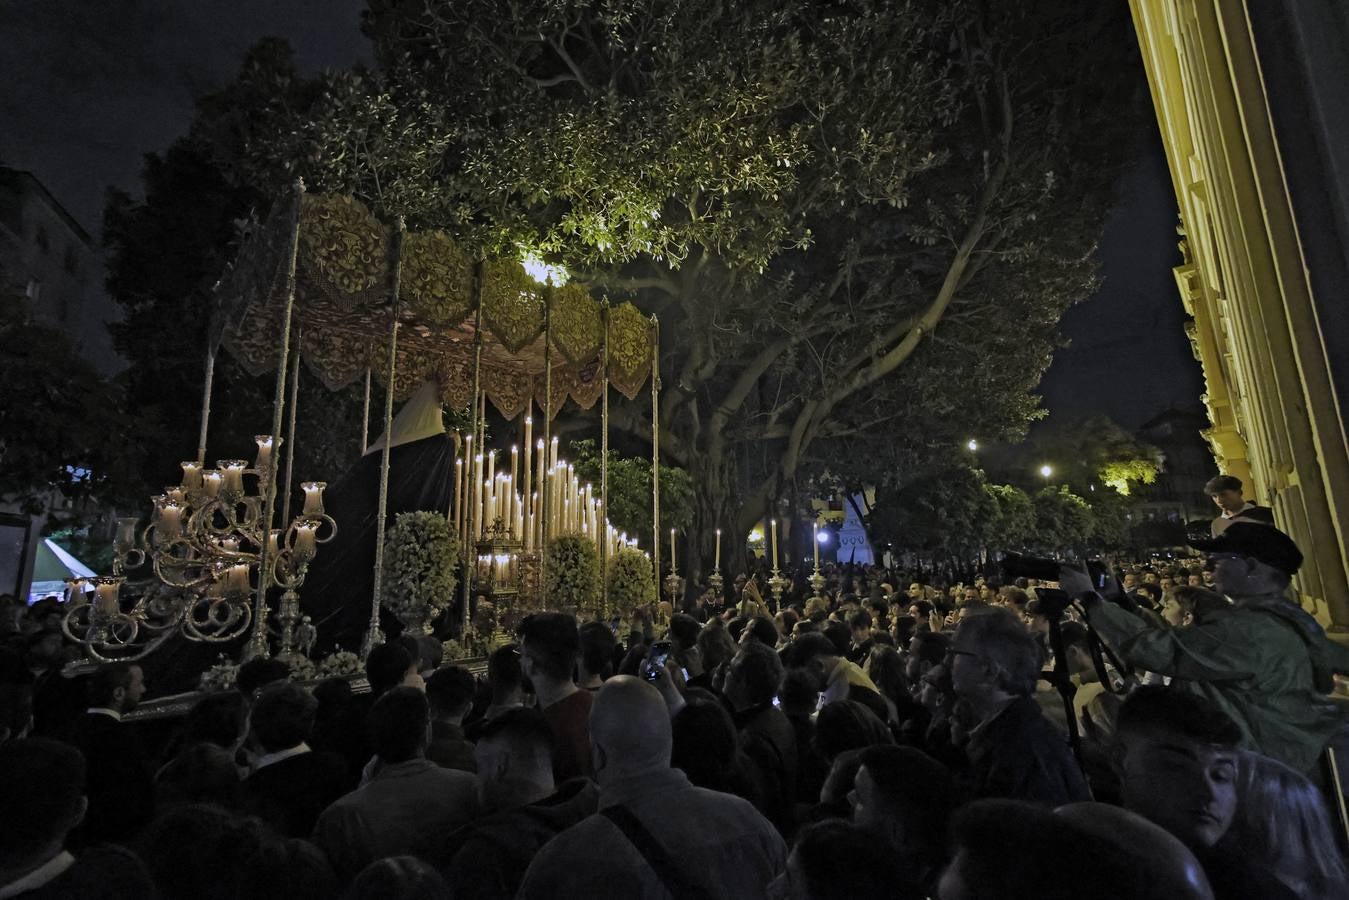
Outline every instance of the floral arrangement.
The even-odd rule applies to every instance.
[[[455,567],[458,555],[457,539],[446,517],[438,512],[418,511],[398,514],[394,526],[385,538],[381,603],[399,618],[412,635],[430,633],[430,624],[440,612],[452,604],[456,585]]]
[[[201,674],[198,684],[198,690],[205,692],[225,691],[234,687],[239,667],[237,664],[226,662],[222,654],[219,662]]]
[[[351,675],[364,674],[364,667],[359,657],[353,652],[339,649],[322,660],[317,667],[317,679]]]
[[[547,546],[544,604],[547,608],[572,612],[581,611],[599,613],[601,581],[598,552],[593,542],[578,535],[564,535],[553,539]]]
[[[647,555],[636,548],[623,547],[609,560],[607,583],[608,607],[603,618],[617,617],[625,621],[629,621],[637,609],[656,602],[657,596],[653,578],[651,561]]]
[[[290,672],[290,681],[304,682],[316,680],[317,668],[314,662],[305,657],[298,654],[294,654],[286,659]]]

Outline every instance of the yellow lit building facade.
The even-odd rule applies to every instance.
[[[1274,509],[1277,521],[1298,543],[1308,559],[1296,582],[1305,606],[1325,622],[1349,630],[1349,467],[1343,402],[1349,392],[1349,2],[1331,0],[1129,0],[1179,207],[1182,260],[1174,274],[1189,321],[1186,328],[1206,378],[1205,402],[1212,425],[1207,434],[1220,469],[1244,480],[1247,498]]]

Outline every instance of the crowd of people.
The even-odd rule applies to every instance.
[[[327,898],[755,897],[826,898],[1332,898],[1349,896],[1335,786],[1320,767],[1344,720],[1330,695],[1349,658],[1286,594],[1302,558],[1290,539],[1265,522],[1235,521],[1205,545],[1206,557],[1120,565],[1112,578],[1064,565],[1053,579],[974,578],[970,584],[934,584],[870,567],[834,569],[822,597],[793,592],[780,608],[749,578],[727,600],[706,593],[686,611],[652,610],[627,631],[553,612],[526,618],[515,642],[494,650],[481,677],[441,660],[435,640],[401,636],[373,649],[365,662],[369,693],[336,678],[306,690],[279,660],[256,659],[241,667],[234,688],[201,696],[167,742],[150,743],[126,717],[148,688],[136,664],[102,665],[76,689],[61,673],[60,609],[30,608],[0,658],[0,897]]]

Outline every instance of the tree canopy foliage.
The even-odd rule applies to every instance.
[[[228,243],[228,222],[302,174],[317,190],[352,192],[413,227],[440,227],[487,253],[535,252],[562,263],[596,292],[631,295],[663,323],[661,446],[665,460],[687,470],[694,486],[694,525],[709,558],[714,527],[741,534],[825,465],[873,480],[933,462],[974,428],[989,439],[1019,437],[1039,412],[1033,390],[1051,357],[1062,312],[1095,287],[1092,251],[1141,110],[1141,82],[1123,11],[1114,4],[772,0],[549,0],[426,2],[371,0],[363,23],[376,48],[378,72],[341,72],[305,83],[274,44],[256,49],[236,84],[204,102],[182,151],[204,165],[206,221],[170,234],[187,200],[182,189],[155,191],[153,160],[145,205],[114,204],[125,304],[181,308],[180,338],[201,318],[202,287]],[[156,244],[188,256],[168,285],[133,259]],[[616,404],[614,425],[641,436],[653,428],[646,403]],[[173,373],[182,384],[187,361],[139,362],[144,378]],[[157,335],[169,326],[140,318],[137,326]]]

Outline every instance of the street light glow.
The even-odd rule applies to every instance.
[[[976,439],[970,439],[967,444],[968,449],[972,452],[977,451],[978,447]]]
[[[816,538],[817,542],[822,545],[829,543],[829,531],[822,530],[817,533]]]
[[[1039,471],[1042,476],[1047,479],[1053,474],[1053,470],[1051,466],[1047,464],[1045,464],[1040,467]]]

